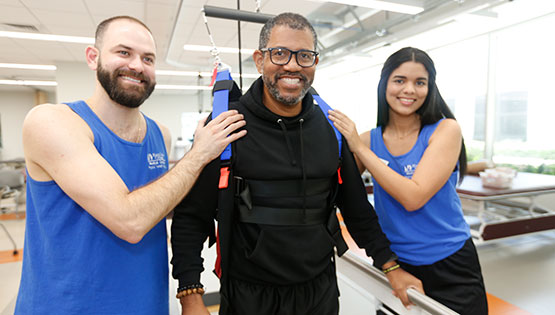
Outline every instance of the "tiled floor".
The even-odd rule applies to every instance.
[[[478,246],[478,251],[487,291],[502,299],[531,313],[541,315],[555,314],[555,230],[537,233],[487,242]]]
[[[24,236],[24,219],[17,220],[2,220],[0,221],[9,232],[12,237],[15,241],[19,250],[18,256],[13,256],[13,246],[7,236],[5,231],[0,227],[0,295],[0,315],[9,314],[9,312],[3,312],[9,304],[12,303],[16,296],[19,285],[19,281],[21,273],[21,258]]]
[[[482,265],[487,291],[499,298],[531,314],[540,315],[547,315],[554,314],[555,305],[555,256],[555,230],[483,243],[477,247]],[[17,292],[21,270],[21,261],[14,261],[11,253],[13,248],[1,227],[0,229],[0,315],[7,314],[6,309],[13,302]],[[20,219],[12,220],[0,220],[13,236],[19,248],[23,246],[24,234],[24,220]],[[490,314],[510,314],[506,311],[502,312],[492,309]],[[510,313],[511,314],[527,314],[526,312]]]

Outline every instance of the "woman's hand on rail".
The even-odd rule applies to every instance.
[[[408,288],[412,288],[424,294],[422,283],[419,279],[415,277],[401,268],[397,269],[387,273],[386,276],[393,289],[393,295],[399,298],[405,307],[409,309],[410,305],[414,305],[409,299],[407,292]]]

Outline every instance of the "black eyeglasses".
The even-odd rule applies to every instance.
[[[298,65],[304,68],[308,68],[313,66],[319,53],[314,51],[302,49],[301,50],[293,51],[287,48],[281,47],[277,47],[273,48],[264,48],[259,51],[265,52],[269,52],[271,62],[276,65],[285,65],[289,63],[293,54],[295,54],[295,58]]]

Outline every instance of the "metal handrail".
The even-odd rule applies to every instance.
[[[456,315],[458,314],[444,305],[438,302],[414,289],[408,289],[407,294],[409,298],[414,304],[430,314],[435,315]],[[385,286],[390,287],[389,281],[388,281],[386,276],[378,269],[371,265],[370,261],[367,260],[351,252],[346,252],[341,258],[367,275],[373,280],[374,280]]]

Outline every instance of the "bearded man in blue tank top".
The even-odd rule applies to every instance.
[[[86,48],[86,64],[98,75],[94,92],[90,99],[64,104],[46,104],[35,107],[26,117],[23,128],[23,140],[27,171],[27,217],[22,276],[15,314],[168,314],[168,270],[166,225],[163,219],[189,191],[203,167],[214,158],[231,142],[243,136],[247,131],[232,133],[246,124],[236,111],[226,112],[206,125],[201,120],[196,130],[194,147],[168,172],[168,154],[171,142],[169,129],[140,113],[139,107],[150,95],[155,87],[156,46],[150,30],[139,20],[124,15],[104,20],[97,28],[94,45]]]

